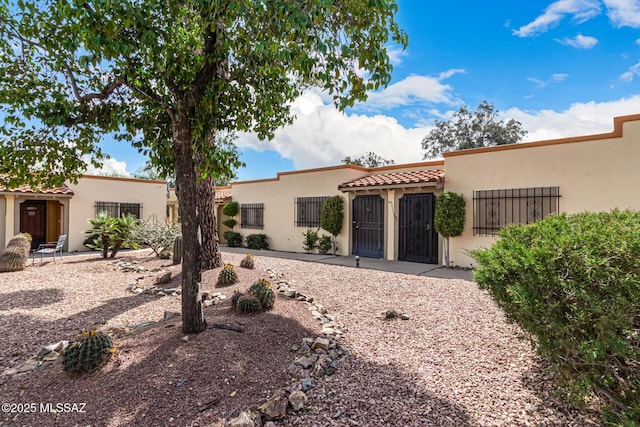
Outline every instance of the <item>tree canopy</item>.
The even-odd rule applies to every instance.
[[[373,152],[367,152],[367,153],[358,157],[353,159],[349,156],[346,156],[342,161],[343,164],[351,164],[368,168],[372,168],[391,165],[396,163],[392,160],[386,159],[380,156]]]
[[[311,85],[328,92],[341,111],[390,82],[392,67],[386,48],[390,40],[406,48],[407,38],[394,19],[398,8],[394,0],[297,1],[283,0],[158,1],[154,0],[105,1],[101,0],[0,0],[0,115],[5,120],[0,135],[0,183],[10,188],[22,184],[60,185],[65,180],[76,181],[84,170],[86,157],[97,163],[103,156],[98,144],[103,135],[108,133],[139,148],[161,172],[175,170],[183,239],[182,294],[183,332],[199,332],[206,328],[201,306],[199,233],[204,217],[197,215],[205,204],[198,204],[198,183],[210,179],[202,188],[212,189],[211,179],[229,168],[216,149],[216,132],[254,131],[261,139],[272,137],[275,129],[292,121],[291,102]]]
[[[435,126],[422,141],[422,147],[424,151],[423,159],[440,157],[444,152],[457,150],[518,143],[527,133],[520,122],[513,119],[498,121],[498,111],[493,104],[483,101],[478,106],[476,111],[470,111],[468,106],[464,106],[454,113],[448,121],[436,121]]]

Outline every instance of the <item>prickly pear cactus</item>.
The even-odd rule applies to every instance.
[[[272,308],[275,302],[275,294],[269,282],[261,279],[261,280],[255,283],[249,288],[248,293],[255,295],[259,299],[261,304],[264,309],[268,309]]]
[[[63,355],[63,366],[65,371],[74,374],[80,374],[89,372],[99,368],[105,364],[111,357],[115,351],[111,338],[102,332],[91,330],[76,335],[75,340],[69,344]]]
[[[254,257],[252,254],[248,254],[241,260],[240,265],[240,267],[248,269],[254,269],[255,265],[255,262]]]
[[[233,284],[238,281],[238,277],[233,265],[231,264],[225,264],[223,269],[220,272],[218,277],[217,286],[228,286]]]
[[[182,260],[182,235],[180,234],[175,237],[173,244],[173,264],[180,264]]]
[[[249,314],[258,312],[262,310],[261,304],[258,298],[251,294],[244,294],[238,298],[237,305],[237,309],[238,313],[243,314]]]

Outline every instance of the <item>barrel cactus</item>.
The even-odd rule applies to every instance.
[[[22,233],[13,237],[9,242],[6,249],[0,258],[0,272],[11,272],[24,270],[28,260],[31,247],[31,236],[26,233]]]
[[[248,293],[254,295],[259,299],[261,304],[263,308],[268,309],[272,308],[275,302],[275,294],[269,282],[262,279],[255,283],[249,288]]]
[[[232,308],[235,309],[237,309],[238,301],[241,296],[243,296],[243,292],[242,294],[241,292],[236,290],[230,299]]]
[[[242,314],[246,314],[255,313],[262,310],[261,304],[259,300],[255,295],[251,294],[243,294],[238,298],[237,303],[237,308],[238,313]]]
[[[180,234],[174,238],[173,247],[173,264],[180,264],[182,259],[183,252],[182,251],[182,235]]]
[[[102,332],[92,330],[79,333],[65,350],[63,356],[63,366],[65,371],[74,374],[80,374],[90,372],[103,366],[111,357],[115,351],[111,338]]]
[[[233,265],[231,264],[225,264],[223,268],[220,272],[218,277],[217,286],[228,286],[233,284],[238,281],[238,277]]]
[[[252,254],[248,254],[241,260],[240,265],[240,267],[248,269],[254,269],[255,265],[255,262],[254,257]]]

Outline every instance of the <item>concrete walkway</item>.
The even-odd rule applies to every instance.
[[[472,271],[460,269],[447,269],[441,266],[433,264],[427,264],[360,257],[359,268],[362,268],[431,277],[458,279],[473,281],[473,276]],[[250,253],[259,256],[291,259],[310,262],[313,262],[351,267],[356,268],[355,257],[351,256],[340,256],[299,253],[274,251],[270,250],[250,250],[246,248],[234,248],[221,245],[220,248],[222,252],[227,252],[243,254]]]

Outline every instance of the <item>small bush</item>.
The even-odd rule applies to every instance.
[[[230,247],[242,247],[243,238],[241,234],[237,232],[231,231],[225,231],[223,234],[224,239],[227,241],[227,245]]]
[[[318,230],[308,229],[307,228],[306,232],[302,233],[304,237],[303,242],[303,248],[308,254],[312,251],[317,247],[317,243],[319,238],[318,234]]]
[[[323,255],[326,254],[331,250],[332,246],[332,241],[331,236],[327,235],[322,235],[319,239],[317,244],[318,252]],[[336,249],[337,251],[337,246]]]
[[[582,402],[592,394],[599,397],[606,420],[611,424],[631,425],[640,418],[640,285],[640,212],[614,211],[609,213],[591,213],[551,216],[542,221],[526,226],[510,226],[500,231],[500,239],[489,249],[471,252],[479,264],[475,272],[475,279],[481,288],[488,290],[509,318],[530,333],[539,353],[551,360],[572,400]]]
[[[239,203],[237,202],[231,202],[229,203],[223,207],[222,213],[227,216],[232,217],[238,214],[240,209]]]
[[[247,243],[247,248],[257,250],[268,249],[267,235],[263,234],[251,234],[246,237]]]
[[[232,231],[236,224],[237,226],[237,222],[235,219],[231,218],[222,221],[222,224],[229,228]]]
[[[171,251],[176,237],[180,234],[180,227],[177,225],[168,225],[160,222],[153,218],[140,222],[140,226],[135,229],[132,234],[132,238],[139,243],[152,249],[156,256],[160,257],[163,252],[167,251]]]

